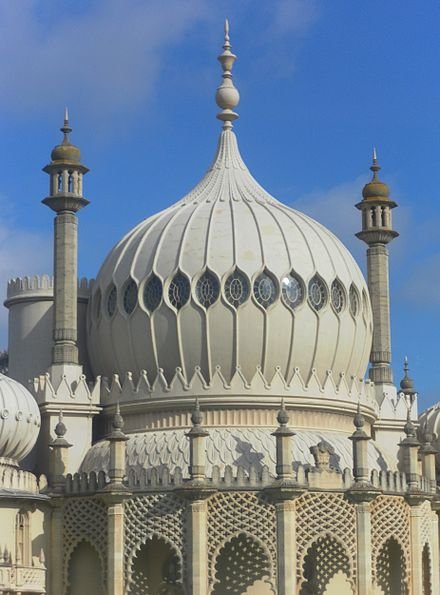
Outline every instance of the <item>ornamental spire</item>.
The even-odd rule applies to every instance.
[[[65,107],[64,116],[64,123],[60,130],[64,135],[63,144],[70,144],[69,137],[69,133],[72,132],[72,128],[69,125],[69,118],[68,109],[69,108]]]
[[[373,181],[378,179],[378,175],[377,175],[381,168],[378,162],[377,155],[376,147],[373,147],[373,153],[372,164],[369,169],[373,172]]]
[[[238,105],[240,97],[238,91],[235,87],[232,78],[232,69],[237,56],[232,53],[231,49],[229,33],[229,23],[226,18],[224,29],[224,39],[223,52],[218,57],[223,70],[223,81],[217,89],[216,96],[216,103],[222,110],[217,114],[217,118],[224,121],[223,130],[232,129],[232,122],[240,116],[232,110]]]

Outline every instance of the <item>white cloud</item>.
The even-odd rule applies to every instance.
[[[314,0],[279,0],[274,6],[270,5],[273,12],[273,20],[271,28],[274,33],[279,34],[304,33],[318,18],[318,13],[317,2]]]
[[[72,103],[95,115],[108,116],[139,105],[149,96],[154,88],[161,62],[163,51],[181,40],[190,27],[205,15],[207,0],[168,0],[164,2],[157,0],[99,0],[90,4],[83,12],[71,10],[50,15],[50,4],[33,0],[25,2],[0,1],[0,105],[11,111],[39,111],[44,108]],[[42,14],[42,6],[48,11]]]
[[[420,262],[413,265],[408,271],[405,279],[402,284],[402,297],[412,303],[417,305],[432,306],[440,306],[440,253],[436,253],[427,256]]]
[[[20,276],[48,273],[52,271],[52,257],[51,252],[52,238],[33,232],[22,230],[18,225],[13,213],[13,206],[4,196],[0,195],[0,209],[2,213],[2,219],[0,223],[0,284],[1,290],[0,295],[3,300],[6,296],[6,289],[8,280]],[[0,311],[0,350],[7,346],[7,310],[1,306]]]

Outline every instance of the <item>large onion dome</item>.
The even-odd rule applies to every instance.
[[[40,414],[38,406],[34,398],[28,390],[15,380],[0,374],[0,461],[16,464],[26,456],[32,449],[37,439],[40,426]]]
[[[252,379],[258,368],[268,380],[278,371],[288,382],[297,369],[306,382],[315,373],[323,384],[330,370],[334,379],[341,376],[363,378],[367,366],[372,336],[372,319],[367,287],[362,274],[350,253],[330,231],[309,217],[281,203],[265,191],[252,176],[241,157],[232,127],[239,96],[232,84],[231,70],[234,59],[228,40],[219,59],[223,67],[223,82],[217,91],[216,99],[221,111],[218,116],[224,123],[213,163],[197,186],[176,204],[143,221],[123,238],[111,251],[98,274],[89,308],[89,352],[95,374],[107,376],[132,372],[136,377],[144,368],[153,381],[160,368],[169,382],[178,368],[185,378],[191,378],[197,368],[208,383],[219,366],[227,382],[238,370],[247,380]]]

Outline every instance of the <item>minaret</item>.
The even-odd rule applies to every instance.
[[[378,178],[379,166],[375,148],[373,154],[373,162],[370,168],[373,173],[373,179],[363,187],[363,200],[355,206],[362,211],[362,231],[355,235],[368,245],[367,255],[368,277],[368,283],[373,315],[373,341],[370,359],[371,366],[369,373],[370,379],[377,385],[392,385],[390,321],[389,276],[389,255],[387,244],[399,235],[392,227],[391,210],[398,205],[389,198],[389,187]]]
[[[41,426],[37,447],[36,460],[39,472],[47,473],[50,466],[48,447],[57,423],[58,411],[62,408],[67,427],[75,429],[72,435],[72,444],[64,473],[72,473],[78,470],[79,466],[92,442],[92,419],[100,411],[99,402],[99,382],[91,391],[78,358],[77,331],[77,299],[78,285],[77,262],[77,232],[78,222],[76,213],[90,202],[83,197],[83,176],[89,171],[80,161],[80,150],[70,142],[70,129],[67,108],[61,130],[64,136],[62,142],[52,150],[50,163],[42,169],[50,176],[50,193],[42,202],[55,212],[54,227],[54,270],[53,339],[52,362],[47,371],[41,369],[41,375],[34,380],[35,395],[41,411]]]
[[[54,366],[61,365],[78,364],[77,329],[77,230],[78,224],[76,212],[90,203],[82,195],[83,175],[89,171],[85,166],[80,163],[80,150],[70,143],[69,135],[72,130],[69,125],[68,113],[66,107],[63,126],[60,130],[64,135],[62,143],[54,148],[51,154],[51,162],[42,169],[50,175],[50,194],[42,202],[56,212],[54,223],[54,300],[53,357],[52,362]]]

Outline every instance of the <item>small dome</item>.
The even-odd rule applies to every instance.
[[[51,160],[54,161],[80,163],[80,149],[74,145],[68,142],[64,142],[59,145],[55,146],[51,154]]]
[[[31,451],[38,437],[41,420],[38,406],[34,398],[28,390],[15,380],[0,374],[0,458],[10,460],[15,463],[21,460]]]
[[[375,149],[373,155],[373,161],[372,165],[370,169],[373,173],[373,177],[371,181],[364,186],[362,193],[364,200],[378,200],[389,199],[390,191],[388,185],[381,181],[378,177],[378,173],[381,168],[378,162]]]

